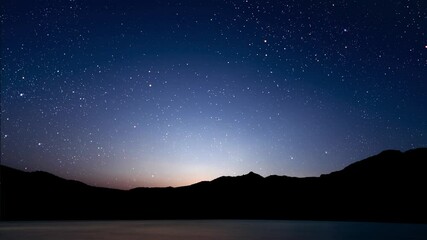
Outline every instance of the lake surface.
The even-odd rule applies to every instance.
[[[427,240],[427,224],[403,224],[381,223],[337,222],[297,221],[261,220],[182,220],[178,221],[133,221],[77,222],[0,222],[0,240],[22,239],[43,240],[59,239],[64,240],[74,239],[133,240],[167,240],[171,239],[178,240],[208,240],[212,239],[221,240],[228,240],[241,239],[248,240],[267,239],[296,240],[314,239],[319,240],[326,239],[330,240],[341,239],[376,239],[418,239]]]

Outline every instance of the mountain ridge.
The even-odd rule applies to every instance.
[[[302,178],[272,175],[265,177],[252,172],[239,176],[223,176],[210,181],[203,181],[188,186],[159,188],[138,188],[123,190],[95,187],[73,180],[67,180],[45,172],[25,172],[1,165],[1,209],[0,216],[2,220],[54,220],[87,219],[190,219],[198,218],[209,219],[221,218],[268,219],[352,220],[364,221],[419,222],[427,223],[427,198],[422,190],[427,182],[427,147],[402,152],[394,150],[383,151],[379,154],[351,164],[341,170],[315,177]]]

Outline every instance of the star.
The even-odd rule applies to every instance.
[[[311,1],[270,1],[268,5],[257,1],[205,0],[201,5],[192,0],[186,3],[159,1],[125,1],[118,6],[107,0],[101,7],[97,1],[65,2],[61,5],[48,0],[41,4],[7,1],[2,22],[1,111],[2,163],[37,170],[61,169],[53,174],[67,173],[69,177],[90,184],[104,182],[106,187],[126,189],[129,185],[181,186],[233,173],[242,174],[255,170],[264,175],[314,176],[338,170],[337,166],[389,149],[405,150],[427,145],[425,129],[427,106],[421,101],[426,93],[425,74],[426,27],[411,0],[403,6],[409,11],[402,11],[402,4],[389,4],[386,11],[380,11],[381,6],[375,0],[355,7],[353,2],[346,0],[336,3],[319,4]],[[397,21],[390,21],[388,13],[399,13]],[[18,165],[16,159],[25,159]]]

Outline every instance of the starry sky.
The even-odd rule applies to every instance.
[[[351,163],[387,149],[405,150],[427,146],[427,2],[420,0],[391,1],[386,0],[266,1],[249,0],[115,1],[43,0],[37,1],[1,0],[1,163],[26,171],[44,170],[65,178],[78,180],[92,185],[125,189],[143,186],[150,187],[181,186],[226,175],[240,175],[253,171],[263,175],[314,176],[339,170]]]

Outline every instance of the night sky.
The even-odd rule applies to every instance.
[[[61,0],[39,1],[1,0],[1,164],[28,171],[44,170],[65,178],[78,180],[92,185],[125,189],[143,186],[181,186],[226,175],[241,175],[253,171],[263,175],[314,176],[339,170],[351,163],[387,149],[407,150],[427,145],[427,1],[420,0],[388,1],[384,0],[298,1],[212,0],[188,1],[95,1]]]

